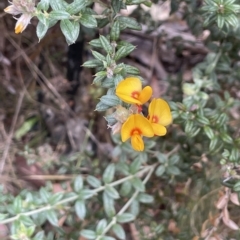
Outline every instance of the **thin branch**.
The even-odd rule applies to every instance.
[[[6,140],[5,146],[2,157],[0,163],[0,174],[2,174],[3,169],[8,155],[14,132],[14,131],[18,117],[21,107],[25,93],[25,91],[21,91],[19,97],[15,111],[15,113],[12,122],[10,132]]]
[[[118,216],[124,213],[129,207],[138,195],[141,192],[137,190],[136,190],[132,196],[126,203],[122,208],[117,214],[117,215],[113,217],[111,221],[106,227],[100,236],[95,240],[97,240],[101,239],[111,228],[114,224],[116,224],[117,219],[116,216]],[[154,170],[157,165],[156,163],[149,168],[148,169],[149,171],[147,175],[143,181],[143,182],[145,185],[151,176]]]
[[[53,205],[49,205],[27,212],[21,213],[13,217],[0,221],[0,224],[5,224],[16,221],[21,216],[29,216],[55,208],[59,207],[59,206],[69,202],[75,201],[79,197],[77,194],[73,196],[62,200]],[[126,177],[118,180],[107,185],[110,186],[116,186],[120,184],[137,176],[140,177],[146,172],[150,170],[149,169],[153,168],[153,166],[146,166],[146,167],[135,174]],[[104,190],[106,186],[99,186],[101,187],[92,190],[93,195]],[[154,165],[155,167],[155,164]]]

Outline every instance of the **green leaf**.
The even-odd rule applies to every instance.
[[[49,24],[48,28],[50,28],[54,26],[58,21],[59,20],[49,19]]]
[[[74,205],[77,216],[82,220],[85,218],[86,214],[86,209],[85,202],[80,200],[79,200],[75,202],[75,205]]]
[[[57,213],[53,210],[49,210],[47,211],[46,212],[46,217],[49,222],[54,226],[58,226],[58,222]]]
[[[89,60],[83,63],[85,64],[81,65],[84,67],[90,68],[94,68],[103,66],[103,65],[102,61],[101,61],[97,59],[91,59],[93,60]]]
[[[119,224],[115,224],[112,228],[112,230],[117,237],[122,240],[125,240],[126,239],[126,235],[124,230],[122,226]]]
[[[140,193],[138,196],[138,200],[143,203],[153,203],[154,199],[153,196],[150,195],[145,193]]]
[[[130,173],[134,175],[136,173],[137,173],[141,166],[141,162],[138,158],[134,158],[136,159],[131,163],[129,170]]]
[[[139,75],[140,73],[139,69],[130,65],[125,64],[125,69],[126,73],[128,73],[130,75]]]
[[[180,158],[179,155],[174,155],[170,157],[169,161],[169,165],[175,165],[179,162]]]
[[[47,11],[49,7],[49,4],[50,0],[40,0],[42,1],[37,4],[37,8],[38,10],[42,10]]]
[[[100,239],[103,240],[117,240],[115,238],[108,236],[104,236]]]
[[[96,86],[101,86],[102,81],[107,77],[105,76],[96,76],[93,80],[93,84],[98,85]],[[100,72],[105,72],[106,75],[106,71],[102,71]]]
[[[234,15],[236,14],[232,14],[228,15],[225,19],[225,21],[226,21],[231,25],[236,28],[239,26],[238,18]]]
[[[160,165],[156,170],[156,173],[155,171],[156,176],[160,177],[161,176],[163,175],[166,169],[164,165]]]
[[[229,157],[229,160],[235,162],[239,161],[239,150],[237,148],[233,148],[231,151],[231,153]]]
[[[44,237],[44,231],[41,231],[39,232],[34,236],[33,240],[44,240],[45,235]]]
[[[128,46],[123,46],[118,49],[114,57],[115,62],[116,61],[122,58],[127,56],[131,52],[135,49],[135,46],[131,45],[133,46],[130,45]]]
[[[134,188],[139,191],[142,192],[146,191],[145,190],[145,186],[141,180],[137,177],[133,177],[135,178],[131,179],[131,182]]]
[[[46,191],[46,189],[42,187],[39,192],[40,194],[41,199],[46,203],[48,203],[50,197],[50,193]]]
[[[49,13],[49,17],[56,20],[68,19],[70,18],[70,14],[68,13],[64,10],[53,10],[53,11]]]
[[[103,193],[103,200],[104,210],[108,217],[113,217],[116,213],[114,205],[114,199],[108,196],[109,195],[104,192]]]
[[[221,133],[220,136],[224,142],[231,144],[233,143],[233,139],[230,137],[232,136],[230,136],[226,133]]]
[[[212,129],[208,126],[204,126],[204,131],[207,136],[209,139],[213,139],[215,134],[214,133]]]
[[[74,181],[74,191],[78,193],[83,187],[83,179],[81,175],[80,175],[76,177]]]
[[[96,51],[92,51],[93,56],[97,59],[101,61],[106,61],[105,55],[104,57],[101,53],[100,53]],[[106,77],[106,73],[105,71],[105,75]]]
[[[180,173],[179,167],[178,169],[176,166],[168,166],[167,169],[167,173],[169,174],[176,175],[180,175],[181,171]]]
[[[78,22],[71,22],[70,20],[66,19],[60,21],[60,27],[66,39],[68,44],[76,43],[75,42],[79,35],[80,30],[80,26]]]
[[[47,26],[49,25],[44,25],[43,23],[39,21],[37,25],[36,32],[37,36],[39,40],[40,43],[40,41],[46,34],[49,27]]]
[[[130,206],[130,213],[134,215],[135,216],[137,216],[138,215],[140,210],[139,201],[138,202],[135,198],[135,200],[133,200]]]
[[[202,124],[205,125],[209,125],[210,123],[208,119],[206,117],[198,115],[197,117],[197,121]]]
[[[21,212],[22,208],[22,200],[20,196],[18,196],[14,199],[13,204],[13,210],[15,214],[17,214]]]
[[[115,21],[112,26],[110,33],[110,39],[113,41],[119,40],[118,39],[120,35],[120,26],[119,21]]]
[[[105,104],[101,102],[100,102],[96,105],[96,109],[94,110],[99,111],[105,111],[109,109],[110,107],[110,106]]]
[[[233,186],[233,190],[236,192],[240,192],[240,181],[239,181]]]
[[[32,219],[28,216],[21,215],[19,218],[19,221],[25,225],[23,226],[29,226],[34,225],[34,223]]]
[[[103,178],[102,178],[105,184],[108,183],[112,182],[114,178],[115,170],[115,164],[111,163],[113,164],[109,164],[105,170],[103,174]]]
[[[109,20],[106,16],[106,18],[100,19],[97,20],[98,24],[98,28],[100,28],[100,29],[104,27],[108,24],[109,24]]]
[[[110,197],[114,199],[118,199],[119,197],[119,195],[117,191],[114,187],[110,186],[106,186],[105,190],[104,190],[106,194]]]
[[[133,18],[129,17],[120,16],[116,19],[118,19],[120,23],[120,29],[125,29],[126,27],[134,30],[141,30],[142,28],[140,24]]]
[[[152,2],[147,0],[148,1],[143,1],[143,4],[146,6],[150,8],[152,6]],[[171,0],[171,2],[172,2],[172,1]],[[171,14],[170,13],[170,15],[171,15]]]
[[[7,218],[8,214],[6,214],[0,213],[0,221],[1,221]]]
[[[81,16],[80,20],[79,20],[81,24],[88,28],[96,28],[97,26],[97,20],[90,14],[86,14],[82,13]]]
[[[220,29],[224,26],[225,20],[223,16],[219,14],[218,16],[217,14],[217,24]]]
[[[46,17],[42,12],[38,12],[36,16],[41,23],[42,23],[46,26],[50,25],[49,24],[49,18]]]
[[[163,164],[167,162],[168,160],[167,156],[166,155],[159,152],[158,152],[156,156],[159,162],[159,163],[163,163]]]
[[[92,197],[93,195],[94,197],[94,193],[95,194],[93,190],[88,189],[84,189],[80,191],[82,192],[78,193],[80,194],[78,195],[84,199],[88,199]]]
[[[112,51],[113,50],[111,45],[109,41],[105,36],[101,35],[100,36],[99,38],[102,45],[102,46],[107,53],[111,53]]]
[[[22,125],[15,133],[15,138],[18,140],[28,133],[36,123],[38,120],[38,118],[36,117],[32,117],[34,118],[31,118],[25,121]]]
[[[215,138],[211,139],[209,147],[209,150],[212,151],[214,150],[218,142],[218,138],[214,137]]]
[[[108,105],[110,107],[111,107],[119,105],[120,101],[118,97],[114,95],[105,95],[101,97],[100,100],[103,104]]]
[[[82,0],[73,0],[75,1],[68,5],[68,6],[66,10],[72,15],[73,15],[80,12],[80,11],[88,5],[89,5],[90,1]]]
[[[187,121],[185,127],[184,131],[187,133],[191,133],[192,131],[194,122],[192,121]]]
[[[31,237],[33,234],[35,230],[35,225],[31,225],[33,226],[29,226],[26,230],[26,235],[29,237]]]
[[[50,196],[49,201],[50,204],[53,205],[57,203],[58,202],[63,198],[64,194],[63,192],[59,192],[57,193],[56,193]]]
[[[113,9],[116,14],[119,13],[120,9],[121,9],[122,1],[123,0],[112,0],[111,3]]]
[[[94,39],[90,41],[89,44],[94,47],[98,48],[102,48],[102,45],[100,39]]]
[[[129,213],[124,213],[120,215],[117,215],[117,222],[122,223],[124,223],[132,221],[136,218],[135,217],[133,214]]]
[[[132,186],[131,182],[129,181],[124,182],[121,186],[120,193],[122,196],[126,196],[131,192]]]
[[[81,236],[82,236],[87,239],[96,239],[96,237],[97,237],[95,232],[91,230],[83,230],[80,232]]]
[[[87,180],[87,181],[92,187],[97,188],[101,186],[101,181],[95,177],[93,176],[91,176],[89,175],[86,180]]]
[[[105,219],[101,219],[103,220],[100,220],[97,226],[96,231],[97,235],[101,235],[103,231],[104,231],[107,226],[107,220]]]
[[[53,10],[64,10],[65,8],[62,0],[50,0],[50,5]]]
[[[138,5],[142,3],[147,2],[146,0],[126,0],[126,5]]]

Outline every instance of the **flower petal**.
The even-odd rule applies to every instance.
[[[163,136],[166,135],[167,131],[167,129],[162,125],[154,123],[151,124],[155,135],[159,136]]]
[[[21,17],[19,17],[15,27],[15,33],[17,34],[23,32],[26,28],[28,24],[29,24],[32,17],[30,14],[22,14]]]
[[[152,96],[152,92],[153,92],[151,87],[149,86],[145,86],[147,87],[144,87],[139,96],[138,100],[143,104],[147,102],[151,97]]]
[[[14,15],[22,14],[23,12],[14,5],[11,5],[4,9],[4,10],[6,13]]]
[[[133,115],[135,119],[135,127],[141,130],[141,134],[144,136],[148,137],[152,137],[154,136],[154,132],[150,122],[148,121],[149,120],[142,115],[140,114],[135,114]]]
[[[135,77],[130,77],[125,79],[118,84],[116,88],[116,95],[123,101],[127,103],[134,104],[141,104],[141,103],[138,99],[133,97],[133,93],[140,93],[142,89],[142,85],[141,80]]]
[[[131,136],[131,133],[132,131],[135,127],[135,122],[134,115],[131,115],[122,126],[121,131],[121,136],[122,142],[124,142],[128,140]]]
[[[136,134],[137,135],[133,135],[131,138],[131,144],[134,150],[139,151],[143,151],[144,149],[144,143],[142,137],[140,135]]]
[[[169,125],[172,121],[172,117],[169,105],[168,104],[165,100],[159,98],[157,99],[153,99],[149,106],[149,119],[151,123],[152,121],[153,116],[155,116],[158,118],[158,122],[157,123],[162,125],[165,126]]]

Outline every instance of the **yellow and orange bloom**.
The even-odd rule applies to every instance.
[[[148,113],[148,118],[154,131],[154,134],[158,136],[163,136],[165,135],[167,131],[165,126],[169,125],[172,121],[172,117],[169,105],[168,104],[165,100],[159,98],[157,99],[154,98],[150,104],[148,109],[149,115]]]
[[[116,88],[116,95],[124,102],[131,104],[143,105],[145,103],[151,98],[152,94],[152,88],[149,86],[147,86],[142,89],[142,83],[140,79],[136,77],[129,77],[120,82]]]
[[[152,137],[154,136],[154,132],[152,127],[151,124],[147,118],[140,114],[132,114],[126,121],[122,126],[121,131],[121,138],[123,142],[127,141],[130,137],[131,139],[131,144],[134,150],[139,151],[143,151],[144,149],[144,143],[142,137],[144,136],[148,137]]]

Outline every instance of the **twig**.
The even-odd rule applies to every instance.
[[[76,201],[74,200],[78,199],[79,195],[76,194],[76,195],[70,197],[62,200],[53,205],[48,205],[28,212],[21,213],[13,217],[0,221],[0,224],[5,224],[16,221],[19,217],[24,216],[29,216],[55,208],[59,207],[59,206],[69,202]],[[107,185],[108,186],[112,186],[113,187],[118,185],[137,176],[141,176],[146,172],[152,169],[155,164],[151,166],[146,166],[146,167],[135,174],[126,177],[118,180]],[[106,186],[99,186],[101,187],[92,190],[93,195],[98,193],[99,192],[103,191],[106,187]]]
[[[106,227],[100,236],[98,236],[96,240],[100,240],[111,228],[115,223],[116,225],[117,220],[117,216],[118,216],[124,213],[129,207],[138,195],[140,191],[138,190],[136,190],[132,196],[121,209],[117,214],[117,215],[113,217],[111,221]],[[143,182],[145,185],[151,176],[154,170],[157,165],[158,164],[154,164],[149,168],[148,169],[149,171],[147,175],[143,181]]]
[[[73,116],[75,116],[75,114],[64,99],[62,97],[55,88],[48,80],[45,76],[32,61],[31,62],[26,54],[18,45],[10,36],[8,36],[8,40],[11,42],[14,47],[20,51],[22,56],[26,62],[30,70],[30,71],[34,71],[43,81],[48,88],[52,93],[60,102],[68,112]],[[61,104],[60,105],[61,108]]]
[[[26,179],[41,180],[70,180],[74,178],[75,177],[77,176],[75,175],[30,175],[26,176],[22,176],[21,178]]]
[[[6,159],[8,155],[14,132],[15,127],[17,120],[21,107],[22,103],[25,93],[24,89],[22,92],[20,92],[19,98],[17,104],[14,116],[12,122],[10,132],[6,140],[5,147],[3,153],[3,155],[0,162],[0,173],[1,175],[6,161]]]

